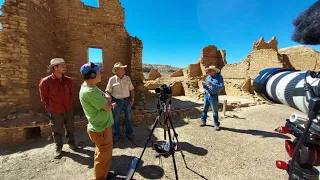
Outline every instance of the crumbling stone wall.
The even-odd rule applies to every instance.
[[[184,75],[183,72],[183,71],[184,70],[180,69],[176,71],[171,74],[170,77],[179,77]]]
[[[136,90],[136,107],[143,105],[144,95],[138,91],[143,87],[142,62],[142,43],[139,39],[131,37],[126,30],[124,26],[124,10],[121,6],[119,0],[113,0],[107,1],[99,0],[99,8],[95,8],[86,6],[79,0],[49,0],[45,1],[35,0],[6,0],[2,7],[3,14],[0,18],[4,30],[0,31],[0,103],[1,115],[5,115],[13,111],[43,111],[45,106],[40,102],[38,85],[41,78],[48,75],[45,68],[53,57],[60,57],[64,58],[67,64],[67,75],[73,79],[75,89],[74,106],[76,111],[82,111],[78,98],[78,94],[82,80],[78,70],[82,64],[88,62],[88,47],[101,48],[103,52],[103,72],[102,81],[98,86],[104,90],[109,78],[113,75],[111,69],[114,63],[119,62],[128,65],[127,74],[132,76],[132,80]]]
[[[314,70],[320,68],[319,61],[320,63],[320,53],[311,48],[303,46],[297,46],[288,48],[278,49],[277,45],[278,43],[274,36],[268,43],[264,42],[264,37],[253,43],[253,50],[244,60],[239,63],[233,64],[228,64],[224,66],[221,72],[226,81],[230,83],[226,89],[226,93],[229,95],[235,95],[235,92],[240,89],[247,92],[254,93],[252,88],[252,84],[253,80],[257,77],[260,71],[266,68],[275,67],[293,68],[300,70]],[[243,86],[245,88],[238,88]],[[250,79],[250,83],[248,79]]]
[[[205,75],[206,74],[205,69],[211,65],[213,65],[219,68],[220,69],[225,65],[226,59],[226,51],[224,50],[220,50],[218,51],[216,46],[212,45],[211,45],[204,47],[201,51],[201,55],[198,61],[199,64],[201,69],[202,75]]]
[[[279,49],[278,51],[283,57],[290,68],[292,68],[305,71],[306,70],[319,70],[320,68],[320,53],[317,51],[309,47],[303,46],[294,46],[292,47]]]
[[[152,68],[148,75],[148,80],[154,80],[158,78],[162,77],[160,73],[159,73],[157,69]]]
[[[257,41],[253,43],[253,51],[247,55],[247,57],[242,61],[238,63],[234,64],[227,64],[222,68],[221,72],[226,82],[228,82],[226,86],[225,91],[227,95],[239,95],[244,93],[239,91],[247,91],[252,93],[252,88],[247,86],[248,84],[252,85],[252,82],[249,83],[248,80],[252,81],[258,76],[260,71],[266,68],[273,67],[287,67],[287,66],[282,55],[278,53],[277,49],[277,43],[275,36],[268,43],[264,42],[264,38],[262,37]],[[246,84],[246,88],[242,88],[244,84]]]
[[[277,43],[276,37],[272,37],[272,38],[269,42],[265,42],[264,37],[261,37],[259,40],[254,42],[253,45],[253,50],[268,49],[272,49],[276,50],[278,49],[277,45],[278,47],[278,41]]]
[[[189,77],[194,77],[201,76],[202,74],[201,70],[200,65],[199,63],[195,64],[189,64],[189,66],[183,70],[183,72],[184,76]]]

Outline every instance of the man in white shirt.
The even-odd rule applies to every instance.
[[[125,112],[124,113],[126,121],[126,134],[129,139],[132,140],[132,135],[133,131],[132,126],[131,112],[131,108],[134,103],[134,87],[131,81],[130,77],[125,75],[125,69],[128,65],[123,65],[119,62],[117,62],[112,69],[112,71],[115,75],[110,78],[106,88],[106,93],[108,93],[111,97],[109,100],[115,103],[117,103],[116,104],[113,109],[113,116],[114,120],[113,131],[113,137],[115,142],[119,139],[120,135],[120,117],[123,110]]]

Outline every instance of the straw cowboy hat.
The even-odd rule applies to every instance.
[[[127,66],[128,65],[123,65],[119,62],[115,63],[113,68],[112,69],[112,73],[116,74],[117,73],[117,69],[120,68],[126,68]]]
[[[51,71],[53,66],[61,64],[65,64],[65,62],[63,58],[55,58],[50,61],[50,65],[46,68],[48,68],[48,71]]]
[[[206,71],[210,70],[214,70],[217,74],[218,73],[220,72],[220,69],[219,69],[213,65],[209,66],[207,69],[206,67]]]

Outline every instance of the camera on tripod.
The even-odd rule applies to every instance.
[[[255,90],[258,95],[268,101],[274,103],[284,104],[296,109],[304,113],[300,115],[295,113],[292,114],[290,118],[286,120],[286,124],[276,129],[277,132],[285,134],[291,134],[296,137],[293,142],[286,140],[285,145],[286,150],[291,158],[288,165],[285,161],[276,161],[276,166],[280,169],[288,170],[289,180],[293,177],[293,179],[306,179],[311,180],[319,178],[319,171],[312,166],[320,166],[320,87],[319,72],[309,71],[299,71],[294,69],[278,68],[268,68],[260,71],[259,76],[255,78],[254,83]]]
[[[162,102],[165,102],[169,97],[170,94],[171,96],[172,92],[172,87],[170,84],[169,86],[165,84],[162,84],[160,87],[155,89],[155,91],[158,95],[159,93],[159,97]]]

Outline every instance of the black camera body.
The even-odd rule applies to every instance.
[[[169,85],[169,86],[165,84],[162,84],[160,87],[155,89],[156,94],[159,94],[159,99],[163,102],[165,102],[169,97],[170,94],[171,96],[172,92],[172,86]]]

